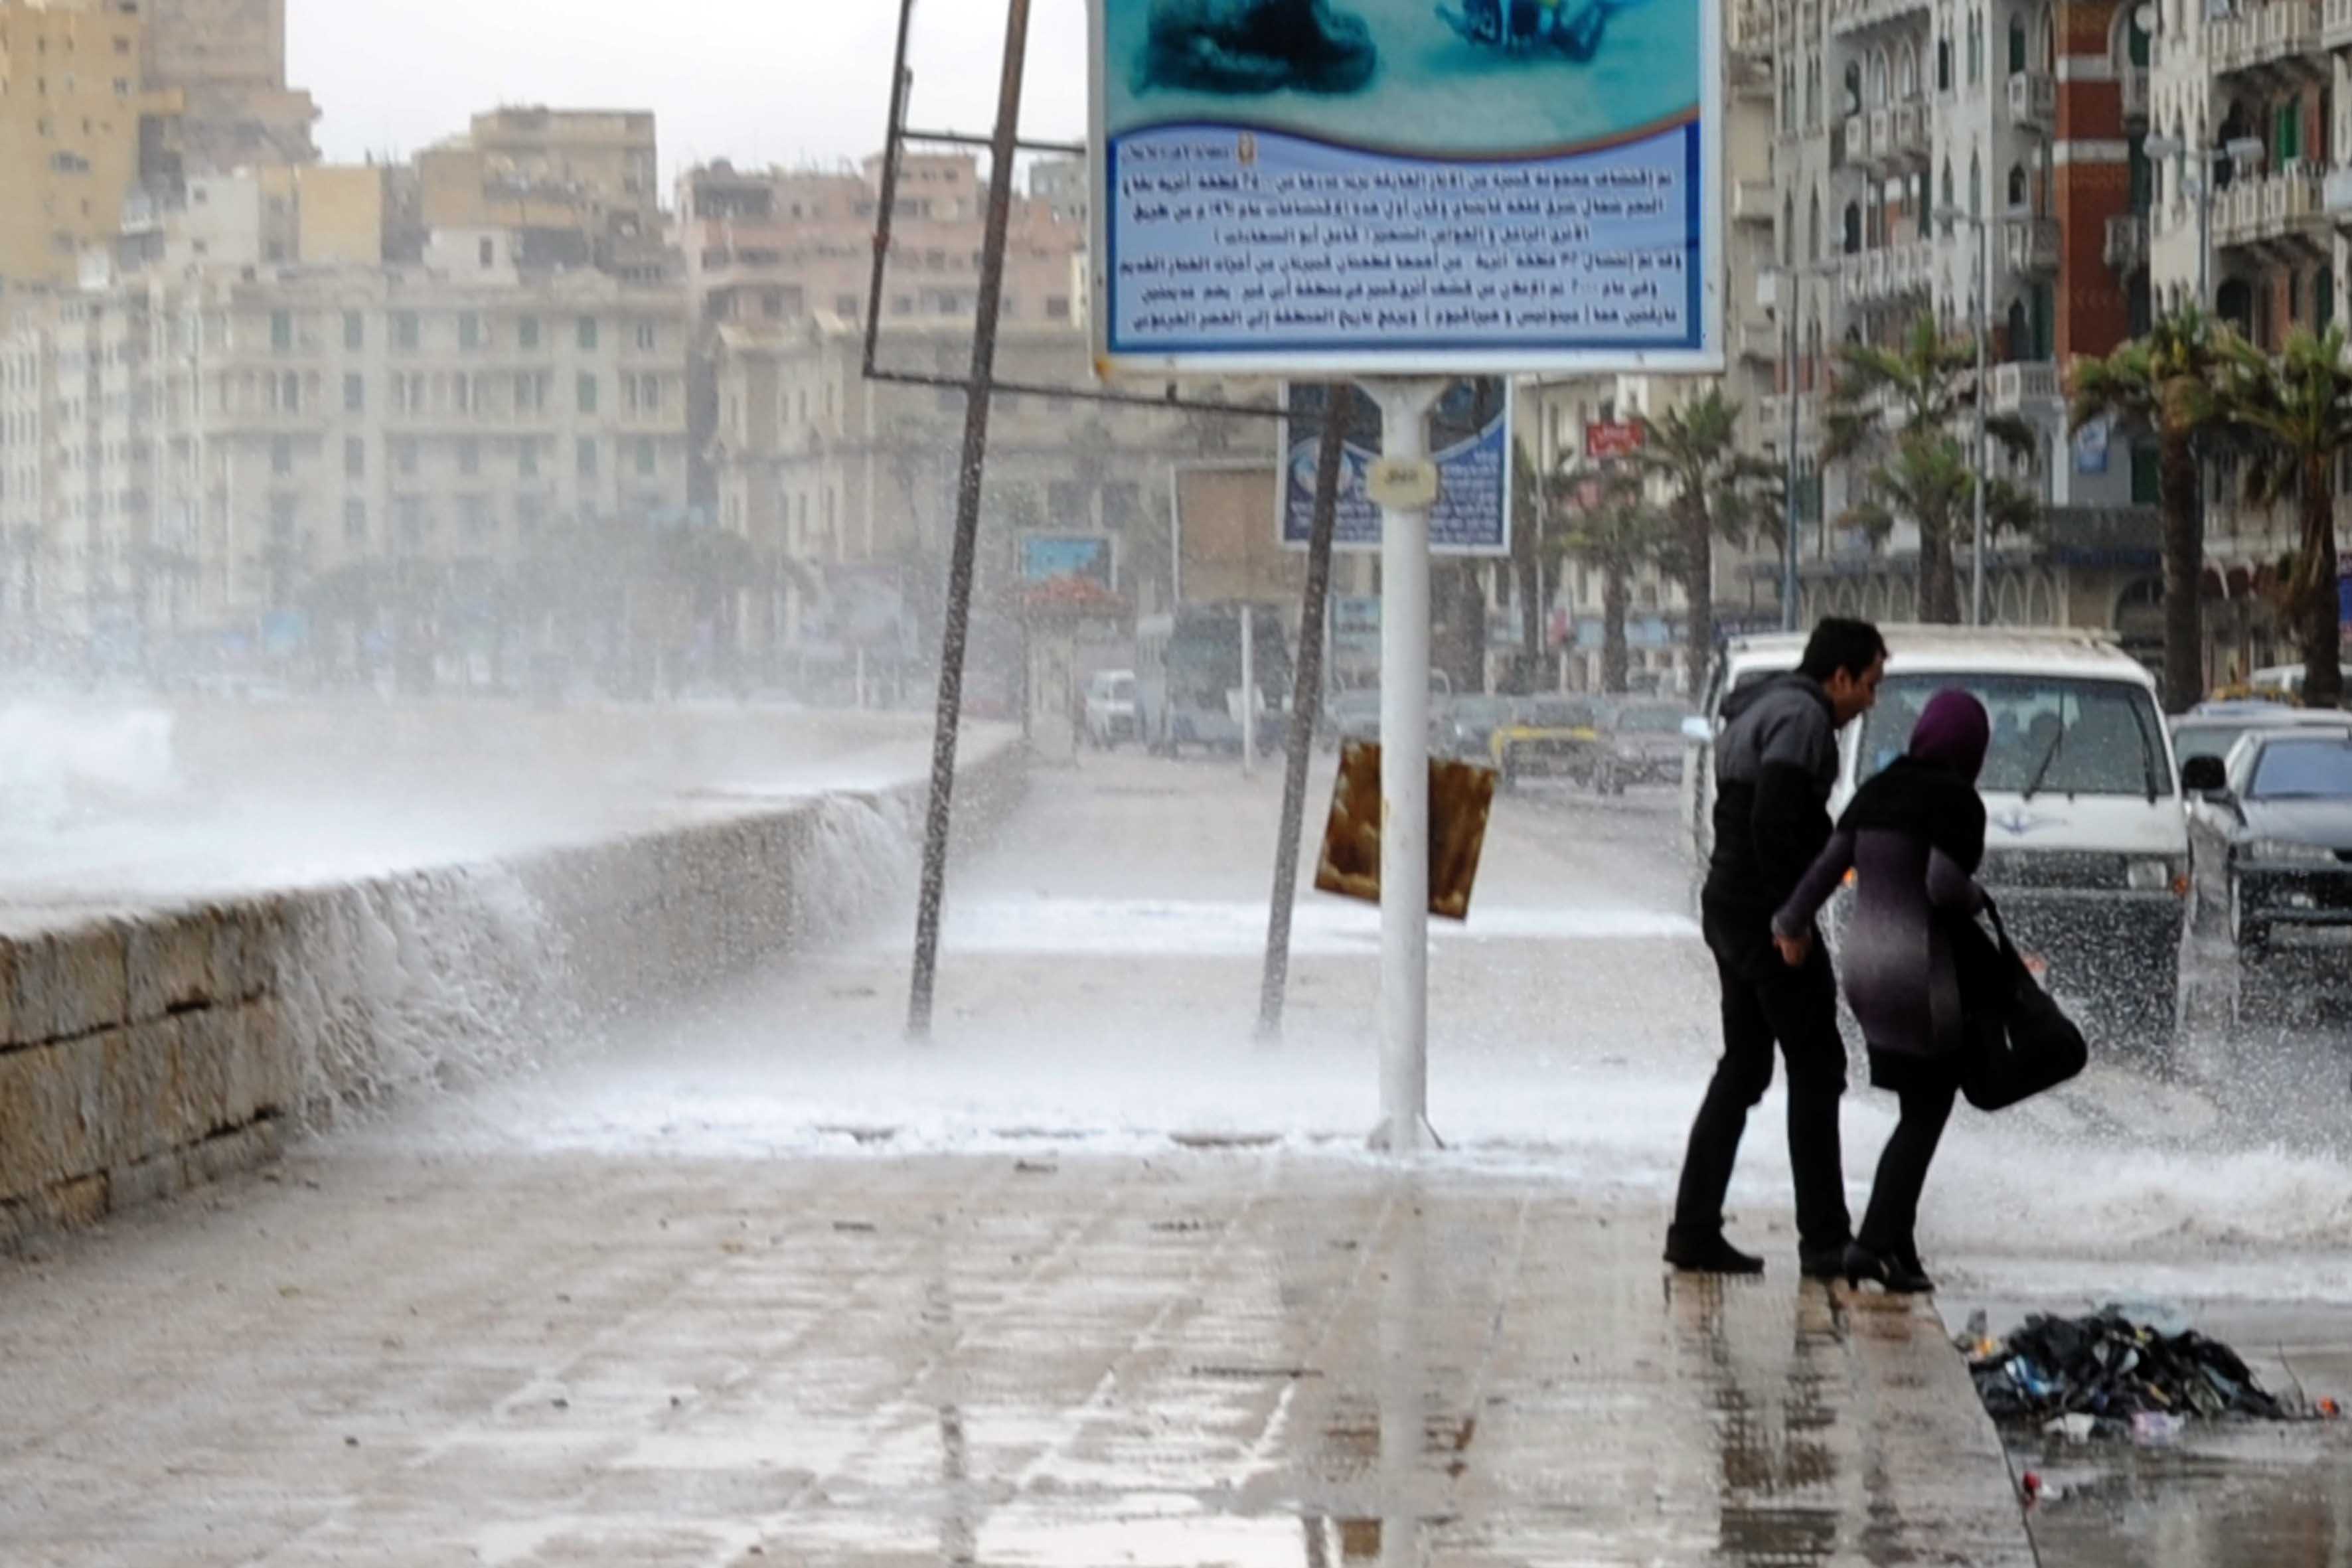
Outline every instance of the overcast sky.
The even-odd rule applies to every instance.
[[[830,162],[877,151],[885,121],[898,8],[890,0],[289,0],[289,82],[312,92],[322,111],[317,139],[329,160],[355,162],[371,153],[404,156],[466,126],[469,113],[507,102],[656,110],[666,178],[685,163],[726,156],[740,163]],[[1001,0],[929,0],[916,8],[910,123],[920,129],[989,132],[1006,23]],[[1083,0],[1034,0],[1023,130],[1031,136],[1078,139],[1087,107]]]

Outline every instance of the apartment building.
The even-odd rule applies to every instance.
[[[168,123],[166,142],[182,174],[223,172],[251,164],[301,164],[317,159],[311,130],[320,113],[310,94],[287,84],[286,0],[137,0],[147,25],[140,60],[150,89],[178,95],[179,113]]]
[[[1786,362],[1784,292],[1774,247],[1775,191],[1770,12],[1760,5],[1729,8],[1726,15],[1727,86],[1723,187],[1728,210],[1720,269],[1725,303],[1726,369],[1723,377],[1611,375],[1540,380],[1519,388],[1519,447],[1545,476],[1581,468],[1594,461],[1585,444],[1590,426],[1663,415],[1671,407],[1717,384],[1740,409],[1740,446],[1778,458],[1786,448],[1785,426],[1777,422],[1776,378]],[[1546,619],[1556,640],[1557,675],[1564,685],[1588,690],[1601,688],[1601,574],[1571,558],[1562,563],[1558,581],[1546,583]],[[1628,629],[1633,682],[1675,690],[1685,682],[1682,624],[1685,600],[1679,584],[1649,565],[1634,578]],[[1720,622],[1732,627],[1778,620],[1778,578],[1748,569],[1760,552],[1725,544],[1717,553],[1714,610]],[[1517,586],[1507,568],[1493,572],[1491,597],[1497,625],[1518,619],[1507,614]]]
[[[21,305],[5,345],[8,485],[0,527],[27,546],[11,552],[6,578],[21,594],[34,581],[48,630],[68,638],[235,629],[301,603],[305,586],[351,563],[391,558],[511,567],[554,529],[604,518],[676,521],[685,517],[687,339],[678,294],[591,272],[546,277],[376,266],[215,269],[144,277]]]
[[[2143,221],[2154,192],[2144,151],[2151,101],[2150,44],[2130,5],[2029,0],[1769,0],[1774,88],[1775,258],[1797,301],[1799,350],[1768,410],[1774,428],[1785,427],[1794,398],[1807,532],[1803,539],[1805,613],[1852,612],[1898,619],[1916,613],[1916,532],[1904,527],[1879,543],[1838,527],[1860,483],[1853,465],[1820,466],[1823,408],[1842,342],[1895,343],[1923,311],[1954,333],[1989,326],[1989,407],[2027,419],[2036,436],[2033,455],[2009,471],[2043,501],[2046,526],[2036,539],[1997,541],[1987,560],[1988,617],[1998,622],[2121,626],[2129,638],[2153,637],[2152,585],[2158,573],[2154,458],[2141,434],[2103,428],[2069,436],[2063,368],[2074,356],[2105,353],[2148,320],[2151,253],[2160,243]]]
[[[556,110],[536,106],[502,108],[473,116],[468,132],[423,151],[415,158],[423,226],[428,230],[501,228],[524,236],[526,255],[542,265],[593,265],[617,269],[616,262],[658,247],[662,237],[656,116],[644,110]]]
[[[134,0],[0,0],[0,287],[71,283],[84,247],[110,237],[120,227],[125,200],[138,189],[163,119],[178,111],[178,94],[149,91],[142,73],[146,28]]]

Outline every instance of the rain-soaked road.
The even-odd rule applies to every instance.
[[[0,1267],[0,1562],[68,1564],[387,1563],[2004,1563],[2028,1560],[2002,1458],[1931,1318],[1843,1309],[1795,1283],[1776,1102],[1759,1114],[1734,1194],[1734,1233],[1772,1257],[1766,1285],[1726,1292],[1669,1287],[1654,1257],[1683,1131],[1712,1056],[1713,973],[1696,941],[1668,798],[1508,800],[1493,830],[1473,921],[1435,942],[1431,1109],[1449,1152],[1417,1173],[1371,1163],[1377,934],[1371,911],[1308,895],[1286,1042],[1251,1041],[1277,781],[1121,755],[1043,773],[1004,843],[956,875],[937,1041],[903,1043],[904,924],[605,1038],[544,1042],[538,1071],[306,1145],[282,1171]],[[1922,1219],[1949,1316],[2168,1296],[2223,1331],[2274,1332],[2316,1394],[2352,1372],[2352,1179],[2327,1128],[2346,1089],[2325,1026],[2209,1052],[2172,1082],[2121,1061],[2011,1117],[1959,1119]],[[2194,1447],[2131,1475],[2073,1454],[2079,1489],[2036,1515],[2042,1563],[2336,1563],[2351,1556],[2338,1427],[2263,1435],[2264,1467]],[[1857,1198],[1891,1118],[1885,1100],[1858,1090],[1844,1118]],[[2208,1528],[2233,1512],[2296,1521],[2273,1532]]]

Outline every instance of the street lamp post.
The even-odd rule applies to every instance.
[[[2211,210],[2217,172],[2223,163],[2259,168],[2265,150],[2259,138],[2242,137],[2203,150],[2203,169],[2191,172],[2186,167],[2189,154],[2195,150],[2183,141],[2168,137],[2150,137],[2143,143],[2143,150],[2150,158],[2181,158],[2188,192],[2198,204],[2199,233],[2197,300],[2200,311],[2210,312],[2212,307],[2210,283]]]
[[[1990,217],[1972,212],[1947,214],[1947,223],[1962,222],[1973,226],[1978,236],[1975,305],[1976,377],[1973,400],[1973,508],[1970,626],[1982,626],[1985,618],[1987,533],[1986,498],[1987,438],[1986,419],[1991,232],[1994,226],[2007,220],[2000,216]]]
[[[1784,454],[1784,530],[1781,590],[1781,618],[1783,630],[1794,631],[1799,628],[1798,461],[1799,423],[1798,383],[1799,366],[1798,316],[1794,268],[1789,268],[1767,271],[1759,278],[1759,295],[1768,309],[1776,309],[1782,319],[1786,346],[1786,400],[1788,411],[1787,444]]]

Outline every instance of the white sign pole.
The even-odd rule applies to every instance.
[[[1375,1147],[1400,1153],[1427,1149],[1427,931],[1429,885],[1430,506],[1426,420],[1447,384],[1430,380],[1383,380],[1366,387],[1381,409],[1383,438],[1374,498],[1382,501],[1381,708],[1381,1121],[1371,1140]]]

